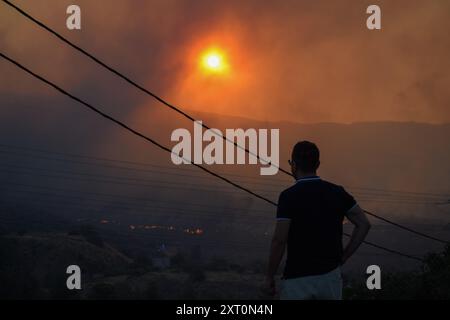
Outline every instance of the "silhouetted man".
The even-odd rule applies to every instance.
[[[297,181],[293,186],[283,191],[279,197],[277,213],[277,222],[271,246],[268,271],[266,277],[266,287],[274,294],[275,286],[274,277],[287,247],[287,259],[280,291],[280,299],[317,299],[338,300],[342,299],[342,282],[340,266],[355,252],[365,238],[370,228],[370,224],[365,214],[350,194],[342,187],[323,180],[317,176],[316,172],[320,164],[319,157],[319,150],[315,144],[307,141],[301,141],[294,146],[290,163],[292,172]],[[345,216],[355,227],[348,245],[343,249],[342,242],[343,222]]]

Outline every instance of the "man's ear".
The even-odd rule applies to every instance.
[[[320,159],[317,164],[317,170],[320,166]]]

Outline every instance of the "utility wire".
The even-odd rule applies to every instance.
[[[254,196],[273,205],[278,205],[273,201],[268,199],[246,188],[241,186],[226,178],[200,165],[193,162],[192,160],[183,158],[172,150],[149,137],[139,132],[122,122],[107,114],[81,99],[71,94],[60,87],[32,71],[11,58],[0,52],[0,56],[29,74],[50,86],[56,90],[83,105],[96,113],[126,130],[158,147],[158,148],[175,155],[190,163],[194,166],[209,174]]]
[[[141,187],[156,187],[164,189],[187,190],[193,190],[207,192],[220,192],[226,194],[241,194],[238,190],[232,189],[228,186],[224,187],[207,184],[182,184],[161,180],[133,178],[94,174],[88,173],[80,173],[72,171],[58,170],[51,170],[43,168],[22,167],[22,166],[3,164],[0,163],[0,173],[9,174],[25,175],[72,181],[74,178],[78,181],[110,184],[125,185]],[[427,204],[432,205],[436,202],[425,201],[407,198],[403,199],[379,199],[377,195],[354,193],[358,195],[357,199],[363,201],[371,201],[387,203],[416,204]],[[252,189],[253,191],[262,193],[266,196],[270,196],[274,195],[275,191],[266,189]],[[6,170],[2,167],[13,168],[17,168],[20,170]],[[192,175],[188,177],[196,178]],[[51,174],[45,173],[50,172]]]
[[[41,208],[56,207],[60,209],[69,206],[72,208],[77,208],[84,211],[89,210],[96,211],[100,214],[106,210],[126,210],[128,214],[132,212],[132,216],[127,218],[151,218],[155,219],[162,218],[162,215],[168,220],[188,217],[192,220],[198,221],[201,220],[217,220],[217,214],[213,214],[212,211],[202,211],[196,210],[195,213],[186,213],[186,211],[179,208],[177,209],[164,206],[156,206],[152,207],[148,206],[142,206],[138,207],[114,203],[104,203],[104,206],[101,206],[102,200],[97,201],[91,200],[90,201],[100,203],[98,204],[89,203],[86,205],[81,204],[80,202],[68,201],[67,197],[55,195],[53,196],[49,195],[53,200],[29,198],[26,201],[27,204],[32,203],[36,203],[42,206]],[[250,217],[234,216],[231,214],[224,214],[222,217],[228,221],[226,222],[221,221],[221,225],[228,224],[238,223],[241,227],[246,226],[241,223],[247,223],[247,226],[256,226],[269,227],[269,221],[264,221],[256,220],[255,217]],[[23,197],[15,195],[10,199],[23,200]],[[119,212],[108,212],[113,216],[118,216]],[[114,205],[113,209],[107,208],[107,206],[111,206]],[[41,193],[35,192],[29,192],[32,194]]]
[[[145,88],[115,69],[107,65],[107,64],[80,47],[74,44],[63,36],[47,26],[45,24],[33,17],[23,10],[7,0],[2,0],[7,4],[16,10],[21,14],[49,32],[70,46],[88,57],[92,60],[132,85],[158,101],[191,121],[196,122],[196,119],[184,111],[165,100],[156,94]],[[236,142],[217,132],[201,122],[202,127],[213,132],[216,136],[220,137],[225,141],[231,143],[238,148],[255,157],[266,164],[274,167],[286,174],[291,175],[289,172],[273,164],[269,161],[262,158],[257,154],[252,152],[247,148],[241,146]]]
[[[186,173],[174,172],[176,170],[181,171],[181,167],[171,167],[159,165],[139,163],[135,163],[143,166],[147,166],[156,169],[146,169],[134,168],[127,166],[119,166],[95,162],[98,161],[116,162],[121,163],[121,160],[114,160],[110,158],[104,158],[90,157],[83,155],[78,155],[34,149],[30,149],[16,146],[16,147],[0,144],[0,153],[9,156],[32,157],[38,159],[43,159],[53,161],[67,162],[86,165],[92,165],[107,168],[122,169],[131,171],[188,177],[199,179],[213,179],[210,175],[200,176]],[[414,193],[406,191],[395,191],[380,189],[375,189],[358,187],[350,187],[351,190],[355,190],[353,194],[371,197],[386,197],[404,201],[417,201],[413,203],[432,203],[427,201],[438,200],[443,201],[448,199],[448,196],[439,194],[427,193]],[[245,182],[254,185],[278,187],[279,186],[286,186],[286,180],[274,180],[281,182],[274,184],[271,179],[270,184],[261,182],[257,180],[253,177],[235,174],[216,172],[216,173],[240,178],[240,182]],[[34,154],[35,153],[45,153],[59,155],[67,157],[85,158],[89,161],[80,161],[71,159],[47,157]],[[1,150],[4,147],[12,149],[7,151]],[[199,172],[193,168],[188,171],[192,171]],[[15,149],[26,150],[26,152],[22,151],[18,151]],[[45,170],[38,168],[32,168],[36,170]],[[126,180],[132,180],[127,177]],[[358,190],[367,190],[365,191],[356,191]],[[186,167],[182,170],[190,168]],[[156,170],[157,167],[161,169]],[[9,167],[10,165],[5,165]]]
[[[116,119],[77,97],[71,94],[50,81],[35,73],[11,58],[0,52],[0,56],[29,74],[45,83],[61,93],[80,103],[91,110],[121,127],[129,131],[135,135],[147,141],[161,149],[172,154],[179,156],[170,149],[166,147],[149,137],[135,130],[124,123]],[[209,170],[200,165],[196,164],[191,160],[187,159],[191,164],[204,171],[234,186],[239,189],[248,193],[276,207],[277,203],[254,192],[247,188],[241,186],[228,179]],[[393,253],[406,257],[420,261],[424,261],[421,258],[402,253],[398,251],[383,247],[367,241],[364,241],[365,244]],[[349,233],[344,233],[347,237],[351,237]]]
[[[50,154],[64,157],[84,159],[88,161],[87,162],[68,160],[59,158],[45,157],[33,155],[33,157],[55,161],[71,162],[81,164],[109,167],[108,165],[96,163],[96,161],[101,162],[108,162],[126,164],[130,165],[171,170],[180,169],[189,171],[198,172],[197,169],[187,167],[155,165],[151,163],[122,160],[69,153],[63,152],[59,152],[52,150],[26,147],[1,143],[0,144],[0,149],[3,148],[9,149],[8,151],[0,150],[0,152],[8,155],[29,156],[29,153]],[[420,198],[428,198],[435,197],[448,199],[450,194],[446,193],[417,192],[401,190],[395,190],[375,188],[366,187],[348,186],[349,189],[362,190],[361,193],[372,194],[376,194],[384,196]],[[216,172],[219,174],[241,178],[252,184],[263,185],[267,185],[267,183],[260,182],[260,178],[253,177],[245,175],[222,172]],[[157,172],[163,172],[162,170],[154,171],[156,170],[134,168],[126,166],[110,166],[114,168],[142,172],[148,172],[152,173]],[[287,181],[284,179],[274,179],[271,177],[270,182],[280,182],[280,185],[285,185]],[[189,177],[204,178],[212,178],[209,176],[199,177],[198,175],[185,175]],[[11,148],[16,151],[10,151]],[[180,175],[180,173],[175,174]]]
[[[429,196],[422,196],[395,194],[390,194],[386,191],[385,193],[365,191],[366,192],[354,191],[353,193],[357,196],[358,200],[376,201],[380,202],[391,203],[416,204],[432,204],[436,205],[438,200],[443,201],[448,198],[441,197],[440,199]],[[71,160],[38,156],[33,154],[32,157],[38,159],[43,159],[83,164],[88,165],[94,165],[107,168],[123,169],[140,172],[143,172],[167,176],[167,175],[189,177],[195,179],[214,179],[214,177],[208,176],[201,176],[190,174],[151,169],[143,170],[141,169],[118,166],[88,162],[83,162]],[[148,182],[149,180],[138,178],[134,178],[115,176],[110,176],[94,175],[90,173],[78,173],[73,171],[51,170],[47,168],[28,167],[15,165],[5,164],[0,163],[0,167],[7,167],[30,170],[37,171],[50,171],[53,173],[60,173],[81,176],[86,176],[90,178],[98,176],[99,177],[117,180],[137,181]],[[242,177],[240,183],[246,182],[252,185],[259,185],[264,186],[267,188],[257,189],[253,189],[253,191],[259,191],[265,193],[273,193],[279,185],[277,185],[251,181],[244,181],[247,177],[240,175],[232,175]],[[0,147],[0,152],[8,156],[13,155],[17,155],[15,151],[9,152],[1,150],[1,144]],[[157,181],[152,179],[151,182],[160,182],[166,185],[168,182]],[[170,167],[164,166],[155,166],[166,169],[171,169]],[[193,187],[204,186],[206,184],[197,185],[197,184]],[[233,192],[230,190],[226,189],[225,192]],[[54,178],[59,178],[59,176],[51,176]],[[31,155],[25,154],[28,158]],[[19,156],[25,156],[25,155],[19,154]],[[104,182],[99,180],[98,182]]]
[[[7,0],[2,0],[8,5],[25,17],[52,34],[70,46],[83,54],[92,60],[140,90],[149,95],[161,103],[192,121],[196,122],[196,119],[180,109],[165,100],[149,90],[138,84],[129,78],[80,47],[76,45],[40,21],[33,17],[23,10]],[[385,218],[383,218],[369,211],[365,210],[363,211],[367,214],[410,232],[441,243],[447,244],[450,242],[436,238],[400,225]],[[249,154],[254,156],[259,160],[261,160],[267,164],[275,167],[282,172],[290,176],[294,176],[291,173],[277,166],[266,160],[261,158],[246,148],[241,146],[236,142],[229,139],[221,134],[217,133],[216,130],[212,130],[213,133],[226,141],[234,144],[238,148],[243,150]],[[274,204],[274,202],[270,200],[264,199],[255,193],[251,192],[254,196]],[[221,177],[219,178],[225,181],[225,180],[237,187],[241,189],[242,188],[225,178]],[[210,130],[211,128],[202,123],[203,128]],[[132,130],[140,136],[144,137],[143,135],[134,130]],[[101,113],[105,117],[114,120],[107,115]],[[120,123],[121,126],[128,128],[130,127]],[[81,102],[80,99],[73,97],[76,101]],[[205,171],[206,169],[198,165],[198,167]],[[58,88],[49,82],[48,84],[56,88]],[[56,90],[63,92],[60,88]],[[160,146],[164,149],[168,149],[166,147]],[[213,173],[213,175],[219,177],[217,174]],[[42,77],[42,81],[46,82]]]
[[[123,199],[123,201],[140,202],[149,202],[153,201],[173,204],[177,204],[184,207],[188,206],[195,207],[216,208],[221,207],[222,209],[233,210],[237,211],[247,209],[247,208],[242,206],[236,207],[228,206],[229,202],[225,205],[208,205],[201,203],[197,203],[176,201],[172,199],[164,201],[159,198],[147,198],[127,196],[122,195],[114,193],[104,193],[87,191],[83,191],[71,189],[64,189],[52,187],[33,185],[27,184],[17,183],[13,181],[4,181],[4,187],[5,191],[14,190],[9,187],[21,187],[44,190],[52,191],[75,194],[80,194],[97,196],[104,197],[111,197],[114,199]],[[258,209],[253,209],[252,207],[251,212],[259,212],[268,213],[268,210]],[[188,189],[183,189],[184,191]]]

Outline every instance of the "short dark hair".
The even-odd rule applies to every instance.
[[[320,162],[319,157],[320,159],[320,153],[318,147],[313,143],[309,141],[301,141],[296,144],[293,149],[292,154],[292,159],[295,163],[298,168],[304,172],[311,172],[316,171],[319,166]]]

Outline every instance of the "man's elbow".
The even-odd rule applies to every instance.
[[[359,230],[367,232],[371,229],[372,225],[371,225],[370,221],[366,220],[364,220],[357,223],[355,224],[355,228],[359,229]]]

